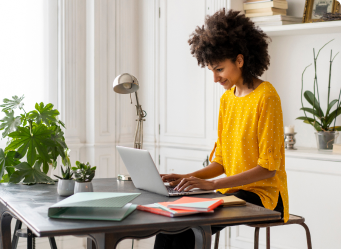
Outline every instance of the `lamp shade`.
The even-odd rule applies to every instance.
[[[123,94],[127,94],[135,92],[139,89],[139,84],[137,79],[133,75],[126,73],[124,73],[116,77],[113,83],[113,90],[118,93]]]

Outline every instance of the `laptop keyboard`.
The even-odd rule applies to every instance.
[[[189,191],[180,191],[174,190],[174,187],[166,186],[168,192],[171,193],[180,193],[193,192],[191,190]]]

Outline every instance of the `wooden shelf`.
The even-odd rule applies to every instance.
[[[278,26],[274,26],[262,27],[262,30],[267,33],[270,37],[280,36],[299,35],[319,34],[332,33],[341,33],[341,21],[331,21],[327,22],[306,23],[298,24],[284,25]]]
[[[286,157],[293,158],[298,158],[314,160],[331,161],[337,162],[341,162],[341,154],[337,154],[332,152],[333,151],[319,151],[315,148],[298,147],[297,150],[285,150],[285,153]]]

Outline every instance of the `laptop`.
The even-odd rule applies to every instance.
[[[177,191],[163,182],[161,177],[149,152],[146,150],[124,147],[120,146],[116,146],[117,149],[127,169],[136,188],[145,190],[162,195],[169,196],[178,196],[189,195],[202,194],[213,193],[213,190],[209,190],[193,189],[189,191]]]

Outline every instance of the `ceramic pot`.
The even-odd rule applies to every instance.
[[[74,180],[60,179],[58,181],[58,185],[57,190],[58,194],[62,196],[69,196],[73,194],[74,194],[75,181]]]
[[[76,182],[75,184],[74,193],[83,192],[93,192],[93,187],[92,182]]]
[[[315,132],[316,137],[317,145],[318,150],[332,150],[333,148],[333,144],[336,143],[339,132],[337,131],[318,131],[320,132]]]

